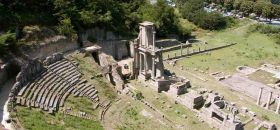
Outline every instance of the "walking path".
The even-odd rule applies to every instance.
[[[9,94],[12,87],[15,81],[14,79],[12,80],[7,81],[4,85],[0,87],[0,118],[1,124],[3,124],[5,128],[12,130],[10,129],[12,129],[11,124],[6,122],[5,120],[9,119],[9,113],[7,109],[8,101]]]

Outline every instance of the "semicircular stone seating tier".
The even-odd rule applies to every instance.
[[[31,81],[25,86],[21,89],[17,96],[17,100],[16,101],[17,105],[20,105],[29,107],[40,108],[45,111],[53,112],[58,110],[58,108],[63,106],[66,99],[72,93],[75,97],[79,96],[83,96],[88,98],[94,102],[98,102],[99,98],[97,94],[98,92],[93,85],[89,84],[86,79],[82,79],[82,73],[78,70],[77,64],[67,59],[63,59],[48,66],[46,66],[47,70],[43,72],[40,76],[35,78]]]

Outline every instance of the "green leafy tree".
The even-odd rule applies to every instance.
[[[258,1],[258,2],[254,4],[254,7],[253,11],[259,18],[261,16],[265,3],[263,2]]]
[[[276,16],[277,10],[276,9],[277,7],[275,5],[271,4],[266,4],[263,9],[262,14],[264,17],[271,20],[271,19],[276,18],[277,14]]]
[[[234,0],[225,0],[224,3],[224,5],[228,12],[229,11],[233,9]]]
[[[241,8],[241,4],[245,1],[243,0],[235,0],[233,6],[235,10],[239,10]]]
[[[61,20],[60,21],[60,22],[57,28],[58,32],[63,35],[67,36],[73,39],[75,38],[75,35],[76,33],[72,24],[71,25],[71,21],[70,18],[66,18]]]
[[[254,2],[250,1],[245,1],[241,3],[240,10],[244,12],[246,16],[247,15],[248,17],[249,14],[253,12],[254,6]]]
[[[141,6],[139,12],[143,20],[143,21],[147,20],[155,23],[157,31],[159,36],[165,36],[168,34],[174,34],[178,33],[178,24],[179,20],[177,16],[175,15],[174,10],[173,8],[169,6],[167,2],[164,0],[157,0],[157,3],[153,5],[152,5],[148,3],[144,5]]]

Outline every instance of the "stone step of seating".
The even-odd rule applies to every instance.
[[[37,98],[37,102],[41,102],[41,99],[43,94],[48,87],[52,85],[54,81],[58,78],[56,75],[51,76],[53,77],[47,79],[46,81],[47,83],[42,86],[40,87],[42,88],[40,88],[35,91],[35,96],[34,94],[35,97],[33,98]]]
[[[71,68],[71,64],[70,63],[66,63],[62,65],[55,68],[51,68],[51,71],[55,72],[59,72],[60,73],[69,69],[70,66]]]
[[[67,62],[67,60],[65,59],[63,59],[61,60],[49,65],[48,68],[50,68],[61,65],[62,64],[65,62]]]
[[[45,97],[44,100],[41,101],[42,103],[47,104],[46,102],[48,102],[50,100],[49,97],[50,94],[48,93],[53,93],[53,90],[55,90],[55,86],[56,87],[58,83],[52,83],[54,84],[50,84],[52,85],[48,88],[44,90],[48,90],[42,93],[44,94],[41,96]]]
[[[52,98],[57,92],[62,85],[63,87],[63,82],[64,84],[63,80],[62,82],[57,83],[52,90],[48,92],[47,97],[47,101],[44,103],[49,105],[48,106],[50,106],[49,103],[50,105],[51,99],[53,103],[53,98]]]
[[[53,107],[56,108],[58,107],[58,103],[59,103],[62,97],[66,90],[67,91],[71,86],[68,84],[67,83],[65,87],[63,87],[63,89],[56,95],[59,95],[55,98],[54,102]]]
[[[82,79],[78,84],[78,85],[87,83],[87,80],[86,79]]]
[[[17,97],[16,100],[16,105],[21,105],[21,98]]]
[[[27,97],[25,98],[29,97],[30,99],[32,95],[29,94],[31,93],[32,94],[35,89],[35,87],[38,87],[36,86],[38,83],[39,82],[44,79],[43,78],[42,79],[40,75],[40,77],[36,78],[30,85],[27,89],[26,92],[25,92],[23,97]],[[45,74],[47,73],[43,74],[43,75],[47,75]]]
[[[18,94],[18,96],[22,96],[25,92],[25,91],[28,87],[28,85],[29,87],[31,83],[29,83],[23,87]]]
[[[46,77],[49,77],[53,74],[48,71],[47,70],[44,74],[39,76],[40,81],[39,79],[37,83],[38,84],[42,84],[42,81],[43,83]]]
[[[81,96],[87,96],[90,91],[92,88],[91,84],[90,86],[86,88],[83,92],[84,92],[84,95]]]
[[[63,75],[61,75],[64,79],[68,80],[72,77],[78,74],[76,71],[72,71],[70,72],[69,72]]]
[[[43,81],[35,85],[38,85],[34,87],[33,92],[37,90],[37,92],[34,93],[38,93],[37,86],[38,87],[42,87],[48,82],[50,82],[48,81],[52,79],[56,76],[51,73],[50,73],[45,76],[41,77],[41,78]],[[29,96],[33,97],[33,95],[31,95]]]
[[[58,106],[62,107],[63,106],[65,101],[66,101],[66,99],[71,93],[74,89],[73,87],[72,87],[68,89],[66,93],[65,91],[65,93],[60,101],[60,105]]]
[[[21,100],[20,104],[23,106],[25,105],[26,99],[25,98],[21,98],[20,102]]]
[[[53,70],[55,72],[57,72],[57,74],[63,73],[68,71],[72,69],[70,68],[74,67],[70,65],[72,64],[68,63],[70,64],[66,64],[60,67]]]
[[[84,92],[85,90],[91,86],[91,84],[85,84],[85,86],[84,87],[79,89],[80,92]]]
[[[56,105],[59,99],[60,95],[64,90],[64,89],[68,87],[69,84],[68,84],[64,82],[62,86],[61,86],[57,92],[56,91],[54,96],[52,96],[49,106],[52,107],[56,108],[57,105]]]
[[[100,100],[99,99],[98,95],[96,95],[90,99],[95,103],[96,103]]]
[[[61,60],[59,61],[58,61],[55,63],[48,66],[48,69],[53,70],[62,66],[69,63],[67,60]]]
[[[88,97],[90,97],[90,98],[97,94],[98,92],[99,91],[95,90],[89,94]]]

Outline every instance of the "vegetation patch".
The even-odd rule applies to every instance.
[[[103,129],[99,121],[95,121],[82,119],[78,117],[69,116],[67,115],[63,115],[62,113],[58,113],[54,115],[51,115],[41,111],[37,109],[31,109],[24,107],[17,106],[17,115],[19,120],[24,128],[24,129],[33,130],[60,130],[71,129],[94,130],[103,130]]]
[[[266,84],[275,84],[278,80],[278,79],[273,77],[274,75],[268,72],[262,70],[258,70],[260,71],[257,71],[247,76],[249,76],[249,80],[250,79]]]

